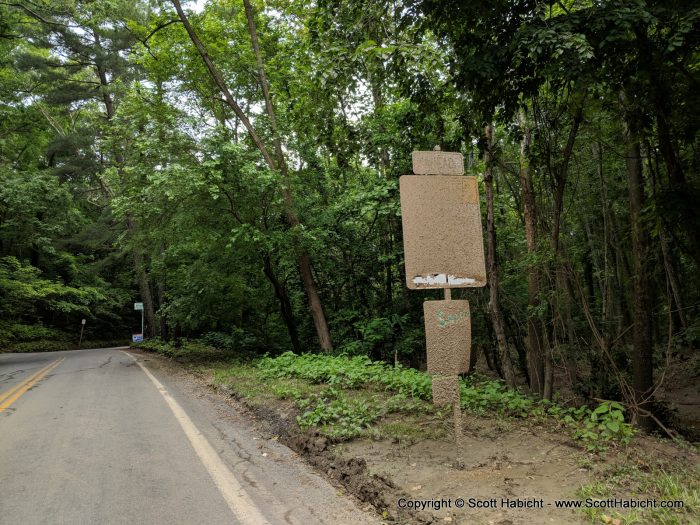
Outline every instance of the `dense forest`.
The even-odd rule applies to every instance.
[[[463,153],[468,174],[477,176],[480,184],[489,287],[452,293],[471,302],[474,357],[509,384],[549,399],[562,391],[586,399],[616,399],[625,402],[640,425],[663,421],[663,409],[653,402],[670,362],[688,363],[690,375],[700,337],[700,5],[691,1],[393,0],[345,1],[211,0],[207,2],[98,0],[0,0],[0,348],[28,351],[76,342],[84,318],[87,339],[127,339],[141,324],[133,302],[143,302],[147,337],[203,339],[247,353],[326,351],[422,367],[426,358],[421,303],[439,292],[408,292],[405,285],[398,177],[411,172],[411,151],[440,148]]]

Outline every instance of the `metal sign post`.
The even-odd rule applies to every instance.
[[[82,341],[83,335],[83,331],[86,323],[86,319],[83,318],[81,321],[81,329],[79,341],[79,346],[77,347],[81,348]]]
[[[437,147],[435,151],[413,151],[412,158],[414,175],[400,176],[400,191],[407,288],[412,290],[443,288],[445,295],[444,301],[424,301],[424,309],[428,371],[433,379],[433,403],[438,406],[452,404],[454,412],[455,438],[458,446],[462,440],[459,375],[466,372],[469,365],[471,345],[471,322],[468,300],[451,300],[451,288],[483,287],[486,283],[485,262],[477,178],[464,175],[463,156],[455,152],[441,152]]]
[[[132,342],[138,342],[143,341],[144,327],[144,307],[142,302],[135,302],[134,305],[134,310],[136,311],[141,310],[141,334],[132,334]]]

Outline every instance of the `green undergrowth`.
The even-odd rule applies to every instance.
[[[85,340],[79,346],[77,342],[67,342],[48,340],[42,340],[27,342],[17,343],[6,349],[0,350],[0,352],[19,353],[47,352],[73,350],[79,349],[102,348],[108,348],[128,345],[128,340]]]
[[[191,341],[185,340],[179,341],[175,344],[164,341],[158,338],[153,338],[138,343],[134,343],[133,346],[146,350],[155,352],[187,364],[206,363],[228,360],[232,358],[232,353],[225,350],[196,341]]]
[[[40,325],[30,325],[0,321],[0,353],[18,353],[41,352],[72,350],[79,347],[77,334],[69,334],[60,330]],[[84,339],[80,345],[81,348],[91,348],[123,346],[129,343],[127,339]]]
[[[462,408],[477,415],[521,419],[542,422],[552,422],[567,429],[573,438],[589,452],[603,453],[611,446],[624,446],[630,442],[634,434],[633,427],[624,421],[624,407],[617,402],[605,402],[593,409],[587,407],[573,408],[563,407],[557,404],[533,398],[507,388],[502,382],[481,377],[471,377],[460,380],[460,403]],[[402,401],[411,400],[429,403],[432,397],[431,387],[432,383],[429,374],[400,366],[395,367],[360,356],[353,357],[309,354],[296,355],[289,352],[277,357],[267,357],[256,362],[261,377],[268,380],[291,379],[303,380],[311,384],[325,384],[346,389],[375,388],[400,397]],[[318,401],[314,408],[314,415],[307,419],[306,412],[301,416],[300,424],[315,420],[323,405],[332,413],[338,412],[338,400],[331,397],[326,401]]]
[[[656,502],[656,507],[626,509],[600,508],[600,503],[592,503],[579,511],[592,523],[613,523],[621,525],[629,525],[655,523],[666,525],[688,525],[700,523],[700,472],[696,465],[689,465],[685,468],[664,464],[647,457],[641,457],[635,452],[631,452],[623,461],[619,461],[597,476],[597,481],[582,486],[577,495],[584,503],[610,500]],[[662,502],[682,502],[682,506],[677,508],[661,508]]]
[[[361,435],[390,438],[396,441],[410,441],[426,437],[443,435],[449,425],[449,408],[439,410],[432,407],[432,382],[429,374],[411,368],[395,367],[360,356],[285,353],[278,356],[253,359],[240,359],[230,352],[196,342],[182,342],[178,347],[154,339],[138,346],[190,363],[194,366],[212,371],[216,382],[226,386],[254,403],[262,403],[274,399],[291,401],[299,411],[297,421],[301,429],[315,429],[336,440],[349,439]],[[592,409],[587,407],[571,408],[533,398],[507,388],[502,382],[482,377],[460,379],[461,408],[476,415],[551,424],[565,430],[588,452],[604,453],[611,447],[619,448],[628,444],[634,435],[633,427],[624,421],[624,408],[616,402],[605,402]],[[429,420],[433,424],[408,426],[406,419],[415,415],[422,421]]]

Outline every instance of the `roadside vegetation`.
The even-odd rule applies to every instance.
[[[402,441],[446,433],[450,417],[430,407],[430,378],[417,370],[425,366],[423,301],[442,297],[438,290],[410,291],[406,288],[399,178],[412,172],[412,151],[439,148],[463,154],[465,173],[478,182],[488,287],[452,292],[470,303],[473,351],[483,357],[481,373],[462,380],[460,404],[470,414],[555,428],[593,457],[619,452],[634,441],[634,428],[700,439],[700,214],[700,89],[700,11],[686,2],[443,0],[316,1],[230,0],[181,3],[114,0],[0,3],[0,352],[75,348],[85,318],[84,346],[109,345],[143,329],[149,348],[215,372],[217,381],[254,401],[269,399],[294,407],[300,429],[317,430],[335,441],[389,434]]]
[[[100,335],[91,330],[88,332],[90,339],[84,338],[80,342],[79,333],[79,326],[73,334],[65,331],[46,327],[39,325],[30,325],[19,323],[6,323],[0,322],[0,352],[13,352],[18,353],[59,351],[83,348],[101,348],[123,346],[130,344],[126,337],[119,338],[115,337],[110,339],[95,338]]]
[[[471,301],[473,348],[485,356],[490,375],[501,377],[514,396],[492,386],[500,411],[534,413],[546,409],[516,394],[521,390],[552,402],[558,393],[592,406],[604,399],[625,406],[625,419],[644,427],[697,432],[698,411],[682,399],[699,376],[696,353],[700,338],[700,225],[696,211],[700,187],[698,66],[700,11],[651,2],[511,2],[444,0],[277,2],[250,0],[195,3],[112,0],[0,3],[0,349],[13,350],[60,348],[78,338],[82,318],[87,320],[84,339],[119,339],[141,331],[141,317],[132,304],[143,303],[145,337],[172,340],[222,332],[252,353],[315,352],[369,356],[373,360],[419,368],[425,363],[422,302],[440,294],[406,290],[398,177],[412,172],[411,152],[438,147],[464,155],[465,174],[478,180],[489,288],[454,291],[454,297]],[[605,428],[618,438],[620,407],[610,404],[595,415],[559,414],[584,424],[579,439],[593,443]],[[670,382],[668,371],[673,366],[683,374]],[[490,403],[464,395],[466,404]]]
[[[452,437],[452,407],[436,408],[431,404],[431,379],[427,373],[400,366],[394,367],[364,356],[283,353],[276,356],[258,357],[255,353],[241,354],[226,344],[228,340],[220,335],[209,333],[205,340],[218,343],[218,347],[199,341],[182,340],[175,344],[155,339],[140,343],[138,347],[176,360],[215,385],[225,389],[253,407],[260,406],[286,412],[291,406],[300,432],[319,433],[338,445],[357,440],[386,440],[400,447],[408,447],[429,440],[450,441]],[[582,484],[575,496],[581,499],[633,498],[680,499],[685,503],[682,509],[643,509],[615,512],[605,509],[580,509],[579,514],[591,524],[695,524],[700,518],[700,472],[695,464],[649,457],[635,437],[635,428],[625,421],[624,407],[615,402],[607,401],[592,406],[570,407],[524,395],[509,389],[499,380],[476,375],[461,380],[461,406],[465,413],[482,421],[491,420],[524,424],[537,432],[564,433],[579,451],[578,467],[583,471],[590,471],[595,481]],[[689,443],[678,441],[674,443],[680,458],[686,450],[691,456],[698,450]]]
[[[613,525],[658,524],[669,525],[696,524],[700,519],[700,475],[697,464],[677,465],[672,468],[654,458],[647,457],[635,451],[630,451],[625,454],[624,460],[605,468],[598,481],[583,485],[577,494],[583,501],[589,498],[601,500],[612,498],[629,499],[627,498],[644,499],[648,498],[658,501],[682,501],[682,508],[649,508],[620,511],[612,509],[589,508],[582,512],[592,523],[607,523]]]
[[[299,412],[297,422],[302,430],[314,429],[336,440],[375,435],[383,420],[393,414],[422,414],[439,423],[441,433],[449,423],[450,410],[438,410],[432,406],[431,379],[429,374],[399,365],[394,367],[364,356],[283,353],[279,356],[243,359],[232,357],[229,351],[194,341],[185,341],[175,345],[155,339],[137,345],[142,348],[181,360],[193,366],[212,372],[214,381],[255,402],[274,398],[292,401]],[[476,415],[528,421],[533,424],[551,425],[568,432],[572,439],[588,452],[603,454],[611,448],[624,448],[632,439],[636,430],[624,419],[624,409],[619,403],[607,401],[595,407],[582,406],[574,408],[539,399],[508,389],[501,381],[478,376],[460,379],[462,409]],[[399,440],[407,436],[394,436]]]

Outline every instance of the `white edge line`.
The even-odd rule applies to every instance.
[[[206,438],[198,429],[183,409],[165,388],[146,367],[131,354],[122,350],[122,352],[131,358],[141,368],[163,397],[179,423],[195,451],[210,475],[230,509],[243,525],[270,525],[267,520],[251,499],[244,488],[216,452]]]

